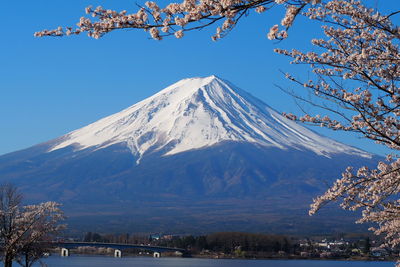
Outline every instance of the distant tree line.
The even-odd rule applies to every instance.
[[[178,237],[170,239],[163,239],[157,240],[157,243],[162,246],[169,246],[185,248],[194,251],[209,250],[215,252],[220,252],[228,254],[233,254],[241,251],[264,252],[278,252],[280,251],[289,252],[291,245],[287,237],[278,235],[256,234],[252,233],[232,232],[220,232],[201,236],[190,236]]]
[[[294,244],[291,243],[289,238],[281,235],[273,235],[237,232],[219,232],[206,235],[195,236],[191,235],[185,236],[166,236],[158,238],[142,235],[116,234],[109,234],[103,235],[96,233],[88,232],[82,241],[89,242],[123,243],[141,244],[183,248],[187,249],[195,253],[206,250],[214,252],[219,252],[229,254],[237,254],[243,252],[271,252],[276,253],[280,251],[287,252],[294,249]]]
[[[347,259],[351,258],[364,259],[375,259],[384,257],[388,260],[393,260],[399,253],[397,249],[386,250],[379,247],[384,243],[383,237],[379,238],[375,236],[371,239],[370,234],[360,233],[346,233],[330,235],[302,237],[304,236],[290,236],[266,234],[254,233],[232,232],[220,232],[203,235],[187,235],[183,236],[154,234],[150,235],[144,234],[102,234],[89,232],[84,235],[83,241],[87,242],[110,243],[120,243],[184,248],[192,255],[201,257],[244,258],[315,258]],[[124,254],[142,254],[144,249],[125,249]],[[80,252],[83,253],[106,254],[111,252],[107,252],[91,249]]]
[[[151,239],[146,235],[131,235],[127,233],[123,234],[102,234],[91,232],[87,232],[84,237],[83,240],[85,242],[109,243],[113,243],[132,244],[148,244]]]

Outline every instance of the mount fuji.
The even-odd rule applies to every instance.
[[[192,78],[181,80],[150,97],[124,110],[53,140],[19,151],[0,156],[0,182],[11,182],[19,186],[29,202],[53,200],[63,203],[71,225],[82,230],[96,230],[142,232],[150,231],[177,232],[226,231],[230,230],[298,233],[304,232],[342,231],[352,225],[353,216],[333,208],[328,208],[323,216],[307,217],[307,210],[312,198],[323,192],[332,181],[337,179],[345,167],[376,164],[377,156],[320,135],[284,117],[263,102],[228,82],[215,76],[203,78]]]

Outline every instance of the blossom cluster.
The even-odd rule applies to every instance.
[[[289,75],[286,76],[311,91],[314,95],[337,104],[339,100],[341,109],[349,110],[346,114],[355,114],[351,117],[342,113],[338,114],[344,119],[342,123],[334,120],[306,115],[302,120],[330,128],[358,132],[395,150],[400,150],[400,90],[399,86],[400,76],[400,54],[398,46],[399,31],[391,22],[389,18],[364,7],[359,1],[349,0],[334,0],[325,5],[324,8],[312,9],[308,15],[313,19],[320,19],[338,26],[322,26],[327,39],[315,39],[311,42],[324,52],[319,54],[315,52],[302,52],[295,49],[291,50],[275,49],[276,52],[293,58],[292,64],[309,64],[318,79],[314,81],[301,82]],[[348,86],[344,85],[345,80],[349,80]]]

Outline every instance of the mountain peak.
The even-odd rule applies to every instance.
[[[357,154],[366,157],[371,155],[362,151],[319,135],[285,118],[264,103],[249,94],[214,75],[202,78],[190,78],[181,80],[150,97],[122,111],[63,136],[49,151],[53,151],[68,146],[74,146],[76,150],[82,150],[88,148],[98,149],[119,143],[125,144],[138,159],[137,164],[145,153],[153,151],[162,151],[166,156],[190,150],[208,147],[224,141],[247,142],[263,146],[284,149],[293,148],[299,150],[310,150],[320,155],[328,157],[333,153]]]
[[[205,77],[195,77],[185,78],[177,82],[185,81],[186,82],[194,81],[198,81],[206,84],[213,81],[214,80],[222,80],[216,75],[213,74]]]
[[[209,75],[211,76],[203,77],[198,77],[186,78],[179,81],[173,84],[162,90],[153,96],[154,97],[158,95],[168,94],[172,92],[177,94],[176,97],[180,97],[179,96],[183,97],[188,95],[189,94],[194,93],[204,87],[213,84],[225,84],[225,82],[220,78],[215,75]],[[227,85],[218,87],[218,89],[223,89]],[[176,92],[180,90],[180,93]]]

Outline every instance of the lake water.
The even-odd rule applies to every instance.
[[[394,267],[394,262],[374,262],[352,261],[331,261],[309,260],[259,260],[215,259],[181,258],[168,258],[132,257],[118,258],[103,256],[74,256],[66,257],[52,256],[43,260],[47,265],[49,267],[86,267],[90,266],[101,267],[136,267],[207,267],[371,267],[375,266],[380,267]],[[39,267],[40,265],[36,263],[35,267]]]

